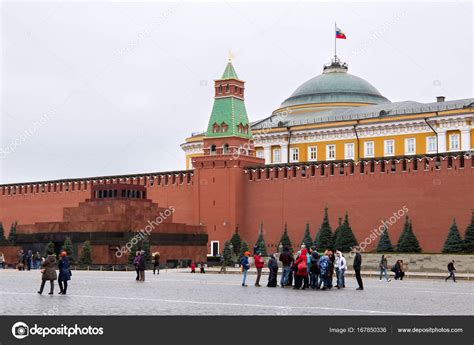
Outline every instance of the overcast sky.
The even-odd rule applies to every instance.
[[[338,40],[338,56],[349,64],[349,72],[368,80],[390,101],[411,100],[430,103],[439,94],[448,99],[472,98],[473,10],[471,2],[426,2],[359,3],[317,2],[240,3],[220,1],[216,3],[48,2],[11,2],[1,4],[1,98],[0,183],[176,170],[185,169],[184,154],[179,145],[193,132],[205,129],[213,102],[213,81],[224,71],[229,49],[235,53],[234,64],[239,77],[246,81],[246,106],[251,121],[266,117],[303,82],[320,73],[334,53],[334,21],[346,33],[347,40]]]

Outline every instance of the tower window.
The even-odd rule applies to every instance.
[[[229,150],[229,146],[228,144],[224,144],[223,147],[223,154],[228,154]]]
[[[222,90],[222,85],[219,85],[218,92],[220,94],[222,94],[223,88]]]
[[[217,153],[216,149],[216,145],[211,145],[210,150],[210,155],[216,155]]]
[[[220,126],[216,123],[214,123],[213,126],[212,132],[214,133],[218,133],[220,128]]]
[[[226,93],[229,93],[230,91],[230,86],[228,83],[226,86]]]

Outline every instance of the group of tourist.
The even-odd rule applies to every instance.
[[[42,294],[47,281],[51,282],[50,283],[50,290],[49,295],[54,295],[54,283],[57,279],[60,290],[59,294],[66,295],[68,286],[68,282],[71,278],[72,274],[70,267],[70,263],[66,251],[61,251],[59,258],[58,262],[54,253],[49,253],[47,257],[42,261],[41,266],[42,280],[40,288],[38,294]],[[59,274],[57,274],[56,269],[56,265],[59,271]]]
[[[298,251],[294,257],[287,246],[283,248],[283,252],[279,254],[279,260],[282,264],[282,273],[280,281],[280,287],[293,287],[293,289],[305,289],[309,288],[325,290],[333,288],[334,275],[336,278],[336,283],[335,287],[339,289],[345,288],[345,272],[347,269],[346,259],[341,251],[336,250],[335,255],[332,250],[327,250],[321,254],[313,247],[308,249],[303,245],[300,251]],[[271,254],[267,265],[269,269],[268,287],[277,287],[278,263],[275,255]],[[359,250],[354,247],[354,261],[353,265],[358,285],[357,290],[363,290],[363,284],[360,272],[362,262],[362,258]],[[257,275],[255,283],[255,287],[261,287],[260,282],[262,270],[265,265],[260,252],[256,251],[253,257]],[[251,253],[247,250],[242,257],[240,263],[242,274],[242,286],[246,287],[247,273],[250,268],[249,258]]]
[[[25,250],[20,250],[18,253],[17,260],[15,268],[21,271],[35,269],[39,269],[41,265],[43,259],[40,253],[38,251],[34,255],[32,250],[28,250],[25,254]],[[3,269],[7,267],[7,263],[5,257],[3,253],[0,253],[0,269]]]

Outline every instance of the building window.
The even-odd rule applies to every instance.
[[[211,145],[210,150],[210,155],[215,155],[217,154],[216,145]]]
[[[336,146],[332,144],[330,145],[326,145],[326,160],[335,160],[336,154]]]
[[[437,150],[437,143],[436,136],[431,136],[426,138],[426,149],[427,153],[435,153]]]
[[[281,151],[278,147],[278,149],[274,149],[273,152],[273,163],[277,163],[281,162]]]
[[[299,148],[291,148],[290,151],[290,162],[298,162],[299,160]]]
[[[453,134],[449,135],[449,150],[452,151],[456,151],[460,150],[460,140],[459,134]]]
[[[374,157],[374,143],[373,141],[369,141],[364,143],[364,157]]]
[[[387,156],[393,156],[394,154],[394,140],[385,140],[384,143],[384,155]]]
[[[354,143],[346,143],[344,146],[344,155],[345,159],[354,159]]]
[[[405,154],[407,155],[414,154],[416,153],[415,138],[406,138],[405,141]]]
[[[264,152],[263,150],[259,150],[256,152],[256,156],[259,158],[264,158]]]
[[[308,160],[311,161],[316,161],[317,159],[317,148],[316,146],[312,146],[308,148]]]

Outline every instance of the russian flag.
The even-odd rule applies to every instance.
[[[341,29],[336,26],[336,38],[339,39],[346,39],[346,35],[343,33]]]

